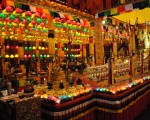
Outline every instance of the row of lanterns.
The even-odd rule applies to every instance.
[[[34,46],[30,47],[32,46],[28,47],[27,46],[23,48],[25,49],[23,50],[36,50],[36,46]],[[40,46],[38,46],[38,50],[48,50],[48,47]]]
[[[5,58],[18,58],[20,56],[18,54],[12,55],[14,54],[9,54],[11,55],[7,54],[6,53]],[[25,53],[24,58],[36,58],[36,55],[35,54],[29,55],[31,54],[26,54]],[[40,58],[49,58],[50,56],[51,55],[41,54],[40,53]],[[2,58],[1,54],[0,56],[0,60]]]

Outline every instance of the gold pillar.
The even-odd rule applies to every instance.
[[[89,52],[92,57],[91,64],[91,66],[95,66],[95,57],[94,48],[95,50],[94,44],[94,40],[93,35],[94,37],[93,32],[93,27],[90,27],[89,30],[89,34],[90,32],[89,37]]]
[[[101,18],[97,18],[96,20],[95,18],[95,44],[96,58],[96,65],[102,65],[103,64],[104,54],[104,42],[102,38],[102,31],[101,26],[102,28],[101,21],[102,21]]]
[[[49,38],[49,43],[48,44],[49,50],[49,54],[54,55],[55,53],[55,42],[54,38]],[[49,18],[48,25],[48,30],[54,30],[54,27],[52,15],[50,20]],[[50,75],[52,70],[53,64],[54,63],[49,63],[49,67],[48,76],[48,80],[50,80]],[[60,53],[60,50],[59,51]]]
[[[5,43],[4,37],[0,37],[2,49],[1,50],[1,54],[3,57],[4,59],[5,57],[5,47],[4,43]],[[6,61],[5,63],[3,58],[2,60],[2,64],[3,70],[3,75],[7,75],[5,74],[7,73],[9,68],[8,67]]]
[[[24,57],[24,47],[22,46],[23,47],[19,47],[18,50],[18,55],[20,59],[23,59]],[[19,27],[17,30],[18,36],[18,40],[23,40],[23,35],[22,37],[21,29]],[[23,74],[25,74],[26,70],[25,72],[25,68],[24,65],[20,65],[20,69],[21,69]],[[19,60],[19,59],[18,58],[18,60]]]
[[[62,49],[63,48],[63,44],[60,42],[58,42],[58,54],[60,57],[64,57],[64,53]]]
[[[82,55],[85,62],[86,63],[87,63],[86,54],[87,54],[86,51],[87,47],[86,49],[86,44],[83,44],[82,49],[83,52]],[[81,49],[81,48],[80,47],[80,49]]]
[[[129,37],[129,42],[130,40],[129,47],[129,52],[131,53],[135,53],[135,36],[134,29],[131,29],[131,33]]]
[[[116,41],[114,41],[113,46],[113,50],[114,62],[118,61],[117,60],[117,45]]]
[[[53,38],[49,38],[49,45],[48,43],[49,49],[49,54],[53,56],[55,55],[55,42]],[[52,70],[53,64],[54,63],[49,63],[49,67],[48,80],[50,80],[50,75]]]
[[[37,66],[37,72],[40,71],[40,59],[38,59]],[[39,42],[40,41],[36,40],[36,48],[40,47],[39,46]],[[40,57],[39,54],[39,50],[36,50],[36,57]]]

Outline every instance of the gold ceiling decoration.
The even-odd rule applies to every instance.
[[[131,25],[135,25],[135,22],[138,17],[138,24],[142,24],[146,22],[150,22],[150,8],[146,8],[142,10],[135,10],[131,12],[127,13],[124,13],[117,16],[114,16],[114,18],[118,19],[124,22],[129,22],[129,20]]]

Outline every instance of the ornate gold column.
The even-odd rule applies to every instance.
[[[132,53],[130,52],[135,53],[135,36],[134,29],[131,29],[129,39],[129,52]]]
[[[54,37],[53,39],[52,37],[48,39],[49,41],[48,45],[49,49],[49,54],[53,56],[55,55],[55,42]],[[48,23],[49,21],[49,27],[48,28],[49,30],[54,31],[54,29],[53,18],[49,19]],[[49,69],[48,76],[48,80],[50,80],[50,75],[52,70],[53,64],[52,62],[49,62]],[[53,32],[53,33],[54,33],[55,32]]]
[[[114,62],[118,61],[117,60],[117,44],[115,40],[113,43],[113,50]]]
[[[24,57],[24,47],[22,46],[20,47],[19,45],[18,51],[18,55],[20,59],[23,59]],[[23,40],[23,38],[20,28],[17,29],[18,36],[18,40]],[[25,73],[25,69],[24,65],[20,65],[20,67],[22,71],[22,73],[26,74]]]
[[[101,26],[102,28],[101,21],[102,21],[101,18],[97,18],[96,20],[95,18],[95,44],[96,58],[96,65],[102,65],[103,64],[104,54],[104,42],[102,38],[102,31]]]
[[[5,43],[4,38],[5,37],[0,37],[2,49],[1,47],[1,54],[3,57],[4,59],[5,57],[5,46],[4,41]],[[8,69],[9,69],[6,62],[5,63],[3,58],[2,60],[2,64],[3,70],[3,75],[6,75]]]

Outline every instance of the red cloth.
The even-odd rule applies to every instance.
[[[107,0],[106,5],[107,10],[108,9],[111,8],[111,0]]]
[[[123,6],[119,6],[118,9],[119,14],[120,13],[125,12],[125,7]]]
[[[6,7],[6,0],[2,0],[1,6]]]
[[[84,0],[80,0],[80,10],[83,11],[84,11]]]
[[[40,13],[41,15],[43,13],[43,9],[38,7],[36,7],[36,12]]]
[[[103,4],[103,0],[95,0],[95,4],[98,8],[98,10],[103,10],[103,6],[104,8]]]
[[[72,6],[72,0],[67,0],[67,6],[70,6],[68,7]]]
[[[93,8],[93,4],[94,6],[93,1],[94,0],[87,0],[87,9],[89,9]]]
[[[79,4],[79,0],[73,0],[74,5],[78,5]]]

